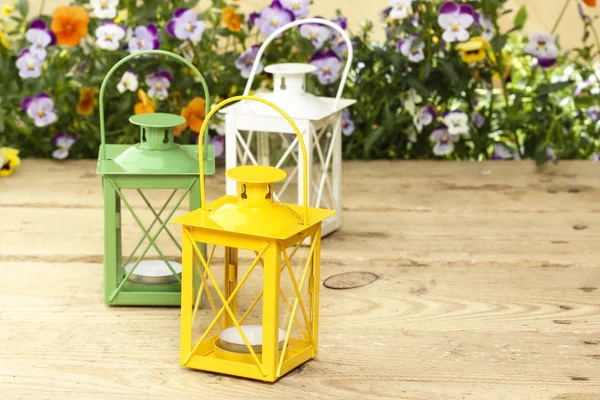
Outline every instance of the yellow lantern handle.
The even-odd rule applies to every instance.
[[[205,190],[204,163],[203,159],[204,153],[202,144],[204,135],[207,127],[210,120],[219,109],[228,104],[241,100],[256,101],[264,104],[272,108],[280,114],[290,125],[298,137],[298,141],[302,151],[302,155],[304,171],[303,176],[303,207],[302,224],[308,225],[308,181],[307,150],[301,133],[299,129],[292,119],[280,108],[273,103],[260,97],[242,95],[233,97],[225,100],[216,105],[208,114],[203,122],[199,135],[198,142],[200,181],[200,187],[201,209],[206,211],[205,204]]]

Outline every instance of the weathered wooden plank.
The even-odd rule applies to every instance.
[[[477,262],[484,261],[527,265],[581,263],[593,260],[600,237],[600,232],[595,224],[600,214],[580,211],[547,213],[526,212],[516,213],[499,210],[493,213],[476,213],[457,210],[453,212],[402,212],[348,211],[345,215],[342,230],[322,241],[324,258],[330,260],[352,260],[367,263],[432,263]],[[103,252],[103,217],[101,209],[62,208],[27,208],[3,206],[0,210],[0,238],[0,260],[35,260],[60,262],[72,260],[100,262]],[[123,236],[126,249],[132,249],[142,234],[124,209]],[[162,236],[161,241],[169,255],[179,256],[178,250],[169,243],[168,237]],[[141,217],[147,225],[152,219],[150,212],[139,212]],[[180,237],[179,226],[169,223],[169,227],[175,236]]]
[[[517,212],[529,211],[548,212],[571,210],[600,210],[595,201],[600,195],[600,164],[580,161],[562,162],[558,166],[551,165],[538,169],[529,161],[518,162],[454,163],[411,161],[404,162],[374,161],[369,163],[349,162],[344,163],[343,187],[343,207],[348,210],[363,211],[393,211],[476,210],[493,212],[498,209]],[[26,160],[13,177],[1,181],[2,194],[0,206],[7,205],[26,207],[102,208],[102,200],[100,179],[95,173],[95,161],[56,162],[44,160]],[[225,181],[222,167],[215,175],[207,177],[207,200],[213,200],[224,193]],[[148,192],[154,203],[159,201],[159,193]],[[133,198],[133,205],[143,207],[142,200]]]
[[[0,316],[2,325],[10,329],[0,329],[0,389],[7,398],[42,398],[62,396],[85,398],[113,396],[121,398],[193,396],[201,391],[203,398],[306,398],[307,391],[322,399],[451,399],[458,398],[581,399],[600,392],[600,321],[596,290],[590,289],[590,282],[598,282],[600,271],[597,267],[504,268],[501,274],[490,266],[417,267],[378,266],[371,271],[380,277],[371,284],[352,290],[323,289],[319,357],[274,385],[269,385],[182,369],[177,364],[179,311],[175,308],[110,308],[101,304],[101,266],[93,263],[52,264],[3,262],[0,266]],[[322,275],[324,279],[335,273],[363,270],[361,266],[338,266]]]

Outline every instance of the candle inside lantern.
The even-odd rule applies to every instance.
[[[169,284],[177,282],[177,278],[173,274],[166,264],[161,260],[145,260],[140,262],[131,275],[129,281],[137,283],[148,284]],[[174,271],[181,277],[182,267],[181,263],[170,261],[170,264]],[[133,263],[125,266],[125,273],[128,274],[135,264]]]
[[[241,353],[249,353],[249,350],[236,327],[231,327],[222,331],[219,336],[219,347],[225,350]],[[262,353],[262,339],[263,331],[261,325],[240,325],[240,326],[253,350],[257,354]],[[286,334],[285,330],[279,329],[278,334],[279,350],[282,349]]]

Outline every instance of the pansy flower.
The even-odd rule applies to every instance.
[[[355,125],[354,121],[350,118],[351,116],[350,111],[345,109],[342,113],[341,128],[342,126],[342,134],[345,136],[351,136],[355,130]]]
[[[478,62],[485,60],[488,50],[491,48],[488,42],[482,37],[472,37],[469,41],[457,44],[455,48],[460,51],[462,60],[467,63]]]
[[[181,130],[185,130],[188,126],[193,131],[199,133],[205,117],[205,111],[206,104],[205,99],[199,97],[195,97],[189,102],[187,106],[182,109],[181,116],[187,121],[181,126]]]
[[[423,107],[415,114],[413,118],[413,122],[418,132],[422,131],[424,126],[427,126],[434,122],[437,116],[437,114],[433,106],[429,105]]]
[[[418,41],[418,35],[411,35],[410,37],[400,40],[397,44],[397,48],[400,53],[405,56],[408,57],[409,61],[417,63],[422,61],[425,59],[424,48],[425,50],[425,45],[422,41]]]
[[[21,52],[15,64],[19,71],[19,76],[24,79],[32,78],[36,78],[41,76],[41,72],[43,61],[34,55],[30,50],[26,49]]]
[[[295,20],[295,16],[292,11],[282,6],[279,0],[273,0],[272,4],[268,7],[266,7],[261,11],[260,16],[255,22],[263,35],[268,36],[281,27]]]
[[[120,45],[120,41],[125,38],[126,32],[125,28],[115,23],[110,21],[106,21],[101,23],[98,27],[95,32],[96,40],[97,45],[102,49],[109,50],[117,50]]]
[[[453,135],[449,133],[447,126],[441,125],[434,129],[430,136],[430,140],[432,140],[435,144],[433,150],[434,155],[443,156],[452,153],[454,149],[454,144],[461,138],[457,135]]]
[[[220,135],[215,135],[210,138],[210,142],[214,147],[214,155],[216,158],[220,157],[224,154],[225,146],[225,137]]]
[[[558,158],[555,152],[552,147],[548,146],[545,148],[547,159],[553,163],[554,164],[558,164]]]
[[[473,123],[477,128],[481,128],[485,123],[486,119],[485,118],[482,114],[477,111],[473,111],[472,115],[471,116],[471,120]]]
[[[251,12],[248,17],[248,21],[249,25],[254,26],[259,18],[260,18],[260,13],[258,12]]]
[[[492,21],[489,17],[484,14],[477,14],[475,18],[477,22],[481,28],[481,35],[485,40],[489,42],[494,38],[495,34],[495,29],[494,25]]]
[[[234,7],[229,6],[223,8],[221,12],[221,18],[223,22],[228,29],[233,32],[241,32],[241,15],[237,14]]]
[[[389,5],[390,3],[391,9],[389,13],[389,17],[393,19],[406,19],[409,15],[410,8],[411,6],[412,0],[390,0]]]
[[[234,64],[237,69],[240,70],[242,77],[248,78],[250,74],[257,55],[260,47],[259,45],[255,45],[245,51],[236,59]],[[258,64],[257,73],[262,72],[264,66],[262,62]]]
[[[160,101],[168,97],[168,89],[173,79],[173,78],[170,72],[165,70],[159,70],[159,71],[150,75],[146,79],[146,83],[149,87],[148,94],[151,98],[158,98]]]
[[[66,134],[62,132],[60,132],[53,137],[52,142],[57,148],[57,149],[53,151],[52,155],[53,159],[62,160],[66,159],[69,155],[70,148],[76,143],[77,137]]]
[[[117,7],[119,3],[119,0],[90,0],[90,3],[93,9],[94,17],[101,19],[114,19],[117,15]]]
[[[117,89],[119,93],[123,93],[128,90],[134,93],[138,89],[139,85],[139,81],[138,76],[134,71],[128,70],[123,75],[120,81],[117,85]]]
[[[20,164],[20,158],[18,157],[19,151],[18,149],[4,147],[0,145],[0,177],[6,177],[11,175],[14,171]]]
[[[56,36],[57,44],[63,46],[77,46],[82,38],[88,34],[88,26],[90,19],[88,13],[83,7],[77,6],[72,7],[60,6],[54,10],[52,17],[51,29]]]
[[[415,89],[411,88],[406,94],[405,96],[405,100],[403,101],[404,109],[408,111],[410,115],[414,115],[416,110],[416,105],[422,103],[423,99],[418,93]]]
[[[596,85],[598,80],[595,74],[593,74],[587,79],[583,81],[578,83],[574,91],[574,96],[576,97],[580,95],[586,90],[592,87],[590,91],[591,94],[600,94],[600,88]]]
[[[311,57],[310,64],[318,68],[313,74],[316,74],[320,83],[325,85],[330,84],[338,80],[342,67],[340,59],[333,50],[319,51]]]
[[[55,112],[53,100],[48,93],[42,93],[36,96],[25,98],[21,103],[22,110],[26,112],[30,118],[32,118],[36,127],[43,127],[51,124],[57,121],[58,118]]]
[[[438,23],[444,30],[442,37],[445,42],[450,43],[458,41],[462,42],[468,40],[470,36],[468,30],[468,28],[474,23],[474,12],[471,6],[467,4],[459,5],[454,2],[446,2],[440,7],[438,19]]]
[[[456,135],[465,134],[469,132],[469,128],[468,124],[469,120],[468,115],[461,111],[452,111],[445,114],[443,118],[444,124],[447,126],[449,135]]]
[[[556,64],[557,59],[559,55],[559,51],[555,41],[555,37],[551,34],[543,33],[534,33],[529,35],[529,43],[525,46],[524,51],[529,54],[536,57],[540,66],[546,68],[550,67]]]
[[[596,105],[595,105],[588,108],[587,113],[588,119],[589,117],[591,121],[594,122],[598,121],[600,118],[600,106]]]
[[[156,106],[146,93],[146,92],[141,89],[138,89],[138,97],[140,101],[134,105],[134,112],[137,116],[137,114],[145,114],[152,113],[156,112]]]
[[[56,44],[56,37],[52,31],[48,29],[45,22],[40,19],[35,19],[30,25],[28,30],[26,31],[25,36],[27,40],[32,45],[28,48],[32,54],[41,60],[45,59],[47,55],[46,47]]]
[[[306,17],[309,13],[309,6],[312,0],[281,0],[281,5],[285,8],[289,10],[294,14],[295,18],[301,18]]]
[[[305,38],[312,42],[316,49],[321,49],[326,42],[330,39],[331,35],[331,29],[328,27],[321,24],[311,23],[307,23],[299,26],[300,35]]]
[[[166,31],[172,36],[182,40],[189,40],[193,43],[198,43],[201,39],[206,26],[205,22],[201,20],[198,20],[198,16],[194,10],[185,8],[180,8],[173,13],[173,18],[166,24]]]
[[[87,116],[92,114],[97,103],[96,95],[97,89],[93,87],[85,87],[79,89],[79,100],[76,106],[77,112],[82,115]]]
[[[505,145],[501,143],[496,143],[494,147],[494,151],[491,157],[491,160],[504,160],[511,159],[520,160],[520,155],[515,151],[511,150]]]
[[[600,162],[600,153],[596,152],[598,153],[593,153],[591,157],[591,160],[595,162]]]
[[[348,47],[346,41],[342,41],[333,47],[333,50],[340,59],[346,58],[348,55]]]
[[[151,23],[147,26],[139,26],[134,29],[133,35],[129,41],[127,47],[130,53],[134,53],[145,50],[151,50],[158,49],[160,45],[158,38],[158,31],[156,25]]]
[[[338,17],[330,21],[332,21],[333,22],[344,30],[346,30],[348,25],[347,18],[343,16],[338,16]],[[341,36],[341,35],[337,30],[333,28],[329,28],[331,33],[331,41],[334,43],[338,42]]]

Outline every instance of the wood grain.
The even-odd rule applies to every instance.
[[[0,277],[0,391],[2,399],[92,398],[149,399],[179,398],[342,399],[513,399],[600,400],[600,304],[599,213],[593,197],[600,191],[600,165],[587,163],[565,163],[539,171],[525,163],[460,163],[400,162],[348,163],[344,175],[345,207],[343,229],[323,241],[322,283],[329,278],[343,286],[354,286],[363,272],[379,277],[364,286],[343,290],[321,289],[320,356],[272,385],[183,369],[178,365],[179,315],[178,308],[108,307],[102,303],[102,213],[99,183],[92,162],[59,163],[27,160],[14,177],[0,181]],[[217,193],[224,182],[218,175],[210,179],[209,189]],[[139,236],[132,225],[125,242],[130,246]],[[358,184],[370,186],[368,190],[350,191]]]

